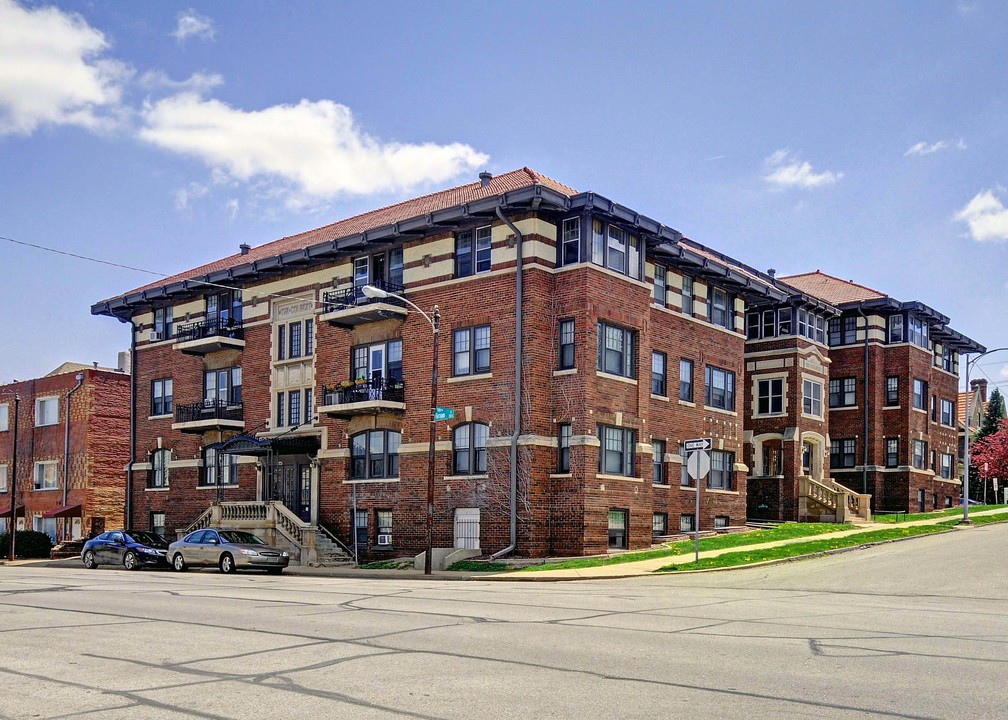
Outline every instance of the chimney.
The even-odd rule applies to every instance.
[[[95,370],[97,370],[99,366],[99,364],[97,361],[93,361],[93,366]]]
[[[773,268],[768,268],[767,273],[771,279],[775,278],[776,270]]]
[[[242,242],[239,247],[241,255],[247,255],[250,251],[251,248],[249,244]]]
[[[977,379],[970,382],[971,388],[974,392],[979,392],[980,398],[980,402],[985,403],[987,402],[987,389],[988,383],[987,379]]]
[[[490,183],[494,176],[489,172],[485,171],[479,174],[479,179],[482,187],[486,187]]]

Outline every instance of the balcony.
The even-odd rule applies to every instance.
[[[202,321],[176,325],[174,349],[191,355],[203,355],[223,349],[241,349],[245,347],[243,322],[239,319],[227,318]]]
[[[173,430],[189,433],[200,433],[211,430],[242,430],[244,426],[242,402],[230,403],[225,401],[206,400],[196,403],[175,406],[175,421],[172,426]]]
[[[338,327],[352,328],[357,325],[393,318],[404,319],[407,313],[406,303],[396,297],[378,298],[370,298],[363,294],[359,286],[346,289],[323,293],[323,307],[320,319]],[[405,290],[402,285],[381,281],[377,281],[370,284],[391,293],[401,293]]]
[[[390,378],[375,378],[364,383],[346,383],[334,387],[322,386],[322,404],[318,409],[319,413],[337,417],[351,417],[356,415],[375,414],[383,412],[401,413],[405,411],[405,385],[403,380]]]

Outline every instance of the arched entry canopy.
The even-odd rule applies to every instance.
[[[316,454],[320,446],[318,437],[312,436],[283,436],[271,438],[262,438],[244,434],[232,437],[216,446],[217,450],[223,454],[247,456],[264,457],[271,455],[283,455],[300,454],[312,456]]]

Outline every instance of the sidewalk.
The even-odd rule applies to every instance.
[[[576,569],[548,570],[533,572],[486,574],[483,579],[536,582],[588,579],[612,579],[645,576],[650,575],[660,568],[673,564],[688,564],[694,560],[691,553],[686,555],[668,556],[635,562]],[[719,556],[723,554],[748,550],[756,550],[800,543],[850,536],[877,530],[923,525],[934,525],[959,519],[957,515],[946,515],[900,523],[871,523],[852,525],[849,529],[835,532],[757,544],[699,552],[700,559]],[[970,517],[1000,514],[1008,514],[1008,508],[970,512]]]

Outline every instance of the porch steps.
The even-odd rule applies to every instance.
[[[329,567],[350,566],[354,566],[354,558],[350,555],[340,546],[332,541],[322,532],[317,532],[316,539],[317,560],[315,565]]]

